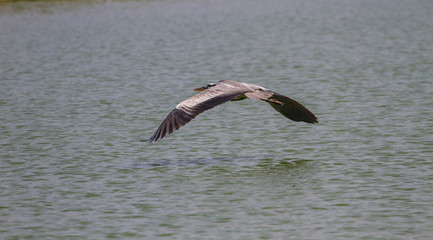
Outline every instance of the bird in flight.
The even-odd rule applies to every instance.
[[[192,120],[198,115],[203,112],[228,101],[237,101],[249,98],[255,100],[261,100],[267,102],[277,111],[289,119],[297,122],[301,121],[314,124],[318,122],[316,116],[301,104],[290,98],[254,84],[244,83],[231,80],[221,80],[215,84],[210,84],[193,90],[201,92],[179,103],[168,115],[156,131],[147,141],[149,143],[155,142],[170,134]]]

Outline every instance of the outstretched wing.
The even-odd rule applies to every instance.
[[[231,86],[224,84],[224,82],[220,82],[215,86],[208,89],[185,100],[180,103],[170,112],[166,118],[161,124],[155,133],[146,141],[149,143],[157,141],[163,138],[167,135],[170,134],[192,120],[198,115],[203,112],[216,106],[224,103],[243,94],[245,90],[240,88],[235,88]]]
[[[273,92],[272,96],[263,100],[269,103],[272,107],[286,117],[294,121],[301,121],[309,123],[318,123],[317,117],[310,111],[305,107],[296,101],[288,97],[281,95],[277,93]]]

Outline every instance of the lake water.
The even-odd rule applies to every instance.
[[[433,232],[433,1],[368,0],[290,1],[169,0],[165,1],[60,1],[0,2],[0,239],[331,239],[431,239]],[[298,100],[316,114],[320,124],[314,125],[289,121],[265,103],[251,100],[227,103],[206,112],[173,134],[154,144],[139,142],[150,137],[171,109],[182,100],[195,94],[190,90],[221,79],[230,79],[257,84]]]

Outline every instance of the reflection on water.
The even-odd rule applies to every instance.
[[[126,168],[151,169],[161,167],[175,168],[180,167],[202,167],[231,165],[235,163],[238,164],[242,167],[239,171],[248,170],[259,169],[271,171],[280,171],[285,172],[290,169],[293,168],[303,167],[312,162],[311,160],[289,159],[285,159],[277,160],[280,158],[276,156],[263,158],[254,156],[254,157],[221,158],[201,159],[188,159],[186,160],[176,159],[173,161],[164,161],[158,160],[153,162],[145,161],[147,162],[133,163]],[[254,165],[251,165],[251,162],[254,162]]]
[[[328,1],[193,1],[25,1],[0,3],[0,146],[0,239],[108,238],[121,239],[191,238],[230,239],[428,239],[433,233],[432,182],[432,140],[433,130],[431,105],[433,68],[432,49],[433,35],[428,23],[433,22],[430,1]],[[316,114],[321,123],[313,126],[289,121],[264,103],[249,101],[226,103],[199,116],[174,134],[155,144],[142,143],[137,139],[147,139],[174,106],[194,93],[192,89],[221,79],[229,79],[258,84],[300,101]]]

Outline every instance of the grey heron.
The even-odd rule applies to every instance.
[[[147,141],[149,143],[155,142],[170,134],[192,120],[198,115],[203,112],[228,101],[237,101],[249,98],[255,100],[261,100],[267,102],[276,110],[288,119],[295,121],[301,121],[314,124],[318,122],[316,116],[305,107],[296,101],[290,98],[277,93],[260,86],[253,84],[238,82],[231,80],[221,80],[215,84],[210,84],[193,90],[201,92],[179,103],[168,115],[156,131]]]

